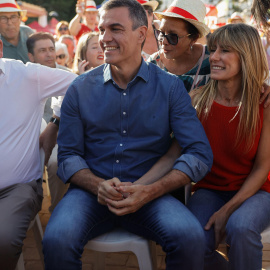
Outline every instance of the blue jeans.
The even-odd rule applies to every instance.
[[[64,197],[59,203],[53,212],[46,228],[43,241],[43,247],[46,270],[57,270],[82,269],[82,264],[80,259],[85,245],[89,240],[101,234],[108,232],[116,227],[120,226],[131,232],[157,242],[162,246],[167,256],[166,260],[167,268],[173,270],[179,269],[184,270],[198,270],[203,269],[203,264],[205,249],[205,243],[203,231],[200,224],[188,209],[180,202],[170,195],[166,195],[150,202],[134,213],[119,217],[111,213],[107,207],[99,204],[96,196],[81,189],[73,185],[69,189]]]
[[[209,231],[204,230],[206,241],[205,270],[228,270],[262,270],[262,250],[263,246],[261,242],[261,232],[270,225],[270,213],[269,209],[270,203],[270,194],[264,191],[258,191],[257,193],[245,201],[230,217],[226,226],[226,241],[230,248],[229,255],[228,253],[229,262],[224,259],[215,249],[215,239],[213,226]],[[188,207],[195,216],[196,216],[203,227],[205,226],[211,216],[217,211],[237,193],[235,192],[226,192],[203,189],[199,189],[191,197],[188,203]]]

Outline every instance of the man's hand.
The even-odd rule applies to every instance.
[[[109,180],[104,180],[106,181],[101,182],[98,188],[98,195],[97,193],[98,198],[98,202],[103,205],[107,205],[106,200],[109,199],[113,201],[116,201],[123,200],[123,195],[115,188],[121,184],[121,181],[117,178],[116,177]]]
[[[110,211],[115,214],[119,216],[125,215],[127,214],[136,212],[138,210],[144,205],[149,202],[149,194],[150,186],[144,185],[127,185],[125,184],[118,187],[116,187],[116,189],[120,194],[124,194],[122,200],[110,200],[112,199],[108,198],[105,200],[107,204]]]
[[[50,157],[53,149],[56,144],[57,136],[58,132],[58,128],[55,124],[51,123],[49,123],[43,132],[40,134],[39,141],[40,149],[41,147],[44,149],[45,155],[45,165],[47,164]]]
[[[203,229],[208,230],[213,226],[214,226],[215,238],[215,243],[216,249],[224,237],[225,235],[225,229],[229,216],[226,212],[222,210],[222,207],[221,209],[213,214],[210,218],[208,222]]]

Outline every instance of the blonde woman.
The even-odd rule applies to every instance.
[[[86,71],[96,67],[100,65],[104,64],[104,54],[99,44],[99,33],[97,32],[91,32],[83,35],[80,39],[78,43],[74,59],[73,70],[74,73],[78,74],[82,74]]]
[[[55,30],[55,35],[54,37],[57,42],[61,36],[64,35],[70,35],[69,28],[69,23],[66,21],[61,21],[57,23]]]
[[[257,29],[244,24],[229,24],[215,31],[210,37],[208,44],[210,55],[211,79],[208,84],[190,93],[199,118],[203,125],[214,154],[214,160],[211,172],[194,186],[195,193],[191,197],[188,203],[188,207],[198,219],[205,231],[206,242],[207,246],[205,257],[205,270],[231,270],[262,269],[262,253],[261,232],[270,225],[270,179],[269,175],[270,167],[270,108],[264,108],[260,101],[260,93],[263,83],[268,77],[268,66],[264,50]],[[148,173],[148,180],[158,178],[166,172],[180,154],[180,148],[175,141],[169,152]],[[228,256],[229,262],[225,259],[215,250],[225,235],[230,249]],[[145,181],[145,178],[138,181]]]

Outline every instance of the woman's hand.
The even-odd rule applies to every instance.
[[[225,235],[225,228],[230,215],[225,211],[221,208],[221,209],[213,214],[210,218],[208,222],[203,229],[208,230],[213,226],[214,227],[215,237],[215,247],[217,248],[220,243],[224,237]]]
[[[89,62],[85,60],[81,60],[83,61],[79,61],[78,64],[79,75],[83,74],[84,72],[88,70],[87,67],[89,64]]]

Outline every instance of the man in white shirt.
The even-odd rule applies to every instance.
[[[41,121],[45,103],[47,98],[53,96],[64,95],[69,85],[76,78],[75,74],[57,69],[53,69],[40,65],[28,63],[26,65],[19,61],[8,59],[0,59],[0,167],[0,250],[0,268],[5,270],[14,269],[21,252],[26,232],[31,221],[41,208],[42,198],[42,181],[40,178],[42,174],[40,166],[39,151],[39,136]],[[0,58],[3,58],[3,44],[0,40]]]

